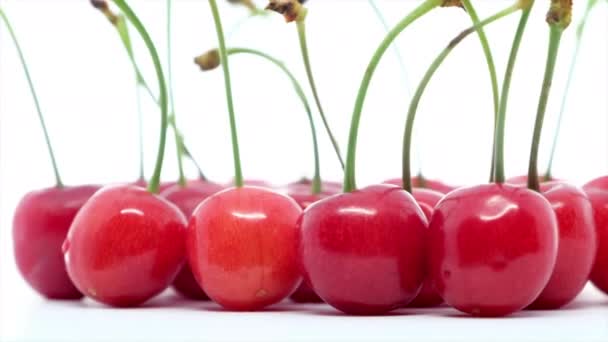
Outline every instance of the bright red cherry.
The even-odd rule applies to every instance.
[[[13,224],[13,239],[14,253],[17,267],[28,284],[39,293],[49,299],[79,299],[83,296],[76,288],[68,277],[61,249],[62,244],[66,237],[72,221],[82,206],[100,187],[89,185],[87,186],[65,187],[55,187],[31,192],[23,197],[16,209]]]
[[[525,188],[502,184],[489,184],[455,190],[447,195],[436,207],[430,225],[430,248],[429,269],[435,288],[447,304],[463,312],[477,316],[501,316],[513,313],[530,305],[546,286],[552,273],[557,256],[558,238],[557,220],[549,202],[539,194]]]
[[[556,215],[558,226],[559,240],[556,264],[548,284],[530,307],[538,309],[556,309],[570,303],[582,291],[589,277],[595,259],[597,247],[596,233],[591,202],[583,190],[563,182],[551,182],[541,184],[542,195],[551,203]]]
[[[423,188],[433,190],[441,193],[446,194],[452,191],[458,187],[451,186],[437,180],[431,180],[417,176],[411,177],[412,187],[419,188]],[[391,179],[384,182],[384,184],[391,184],[400,187],[404,186],[401,178],[394,178],[396,179]]]
[[[400,307],[411,301],[420,290],[425,274],[424,268],[427,222],[422,211],[411,195],[399,188],[388,185],[377,185],[349,193],[339,194],[315,203],[306,209],[299,221],[300,237],[299,251],[305,278],[319,296],[326,302],[341,311],[351,314],[381,314]]]
[[[64,244],[64,254],[68,272],[73,282],[80,291],[93,299],[111,306],[126,307],[139,305],[165,290],[173,281],[183,264],[185,257],[186,220],[178,208],[159,196],[154,195],[142,188],[131,186],[115,186],[105,188],[97,192],[82,208],[74,220]]]
[[[200,180],[194,180],[188,182],[185,187],[177,184],[161,192],[161,196],[177,206],[188,219],[196,208],[204,199],[224,189],[221,185]],[[209,298],[205,294],[196,281],[188,264],[186,264],[179,273],[172,285],[177,292],[190,299],[205,300]]]
[[[588,183],[584,188],[592,204],[594,212],[594,216],[596,227],[598,246],[595,262],[590,277],[591,280],[596,287],[608,295],[608,175],[597,179]]]
[[[297,234],[296,223],[301,213],[301,209],[293,199],[267,189],[247,186],[222,191],[208,198],[196,209],[190,220],[188,238],[188,253],[190,265],[196,279],[211,299],[228,309],[241,311],[258,310],[282,300],[291,294],[301,282],[297,256]]]
[[[289,184],[287,188],[287,195],[294,199],[299,204],[302,209],[306,209],[310,205],[324,198],[340,193],[342,190],[342,184],[337,182],[323,182],[322,187],[322,193],[318,194],[312,194],[311,191],[312,181],[308,179],[303,179],[297,182]],[[322,300],[310,287],[304,280],[295,292],[289,297],[294,301],[300,303],[315,303],[322,302]]]
[[[444,196],[444,194],[433,190],[427,189],[414,188],[412,194],[414,198],[419,205],[429,222],[435,207]],[[413,301],[408,304],[409,307],[434,307],[443,303],[443,300],[434,288],[431,278],[427,276],[419,293]]]

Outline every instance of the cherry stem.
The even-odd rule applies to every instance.
[[[301,85],[290,70],[286,67],[284,63],[277,59],[267,54],[257,50],[246,48],[230,48],[226,51],[229,56],[243,53],[258,56],[270,62],[280,68],[290,80],[296,93],[301,101],[306,111],[311,131],[315,166],[314,167],[314,176],[312,182],[312,194],[320,194],[322,190],[322,186],[320,170],[320,162],[318,144],[316,129],[312,113],[311,108]]]
[[[216,0],[209,0],[209,4],[213,15],[218,41],[218,46],[222,68],[224,75],[225,90],[230,123],[235,173],[234,182],[236,187],[242,187],[244,183],[243,179],[237,131],[235,114],[232,93],[229,63],[222,24],[217,5]]]
[[[301,52],[309,84],[311,88],[315,102],[325,128],[341,166],[344,170],[344,160],[341,153],[339,145],[331,129],[322,106],[313,74],[308,49],[305,21],[305,14],[304,19],[298,20],[296,22]]]
[[[406,122],[403,144],[403,175],[402,173],[403,188],[410,193],[412,192],[411,171],[411,146],[414,123],[418,106],[423,94],[435,73],[455,47],[459,45],[465,38],[475,31],[479,32],[482,27],[517,11],[521,8],[516,4],[505,9],[481,21],[476,20],[474,25],[463,31],[451,41],[443,51],[438,55],[424,75],[415,93],[410,106]]]
[[[540,191],[540,183],[538,175],[538,155],[542,129],[553,78],[557,58],[562,35],[564,29],[553,24],[550,28],[550,34],[548,52],[544,78],[538,106],[530,156],[528,175],[528,188],[536,191]]]
[[[369,63],[360,86],[356,101],[351,123],[344,181],[344,192],[350,192],[356,190],[356,177],[355,173],[356,155],[356,150],[359,126],[364,102],[373,75],[383,55],[400,33],[412,23],[433,9],[442,4],[443,0],[425,0],[425,2],[415,9],[404,18],[391,30],[380,44]]]
[[[137,106],[138,128],[138,134],[139,156],[139,181],[145,181],[145,173],[144,158],[143,125],[143,115],[141,102],[140,83],[136,81],[136,100]]]
[[[12,26],[7,16],[2,8],[0,8],[0,16],[3,20],[12,39],[16,49],[32,95],[34,101],[38,116],[44,135],[45,140],[53,169],[55,178],[56,187],[60,188],[64,187],[60,174],[48,131],[41,108],[39,100],[34,86],[28,66],[16,35]]]
[[[499,111],[496,118],[494,140],[494,144],[495,150],[494,154],[495,158],[492,160],[494,172],[494,181],[499,184],[505,183],[504,150],[504,140],[507,108],[510,86],[515,65],[521,43],[525,30],[534,2],[534,0],[528,0],[522,10],[521,16],[512,45],[509,58],[506,69],[501,92]]]
[[[167,88],[159,55],[149,34],[142,23],[134,12],[124,0],[114,0],[114,2],[120,9],[138,32],[143,40],[153,61],[154,67],[158,78],[160,99],[161,121],[160,130],[159,145],[155,169],[149,184],[148,189],[151,193],[158,193],[166,143],[167,124],[168,118],[168,101]]]
[[[172,60],[172,0],[166,0],[166,24],[167,46],[167,68],[168,88],[169,100],[172,114],[170,120],[173,128],[178,166],[178,184],[183,187],[186,185],[186,178],[184,174],[183,163],[184,150],[182,137],[177,127],[177,120],[175,112],[175,104],[173,92]]]
[[[489,72],[492,90],[494,110],[494,123],[498,114],[500,100],[499,99],[499,88],[496,68],[490,46],[485,32],[482,27],[478,26],[477,32],[484,54]],[[479,25],[479,17],[470,0],[461,0],[465,9],[471,18],[474,25]],[[494,178],[494,164],[492,164],[490,174],[490,182],[492,182]],[[494,147],[492,150],[492,159],[494,159]]]
[[[545,180],[550,180],[553,178],[552,169],[559,139],[560,133],[568,97],[570,90],[572,81],[574,77],[574,72],[576,68],[578,56],[579,54],[583,35],[588,17],[592,9],[598,2],[598,0],[589,0],[582,18],[578,25],[576,32],[576,42],[572,57],[564,92],[562,98],[560,110],[557,121],[557,126],[555,130],[548,165],[544,177]]]

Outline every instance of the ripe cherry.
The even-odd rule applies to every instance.
[[[208,198],[196,209],[189,223],[188,252],[190,265],[196,279],[210,298],[229,310],[258,310],[280,301],[291,294],[301,281],[298,265],[296,249],[296,222],[302,210],[293,199],[266,189],[246,186],[222,191]]]
[[[594,212],[594,216],[596,227],[598,247],[596,256],[590,279],[595,286],[608,295],[608,176],[604,176],[587,183],[584,188],[592,204]]]
[[[194,210],[203,200],[224,189],[221,185],[210,182],[199,180],[190,181],[184,186],[177,184],[161,192],[161,196],[177,206],[187,218],[191,217]],[[191,271],[190,267],[187,263],[180,272],[173,283],[173,288],[179,293],[188,298],[202,300],[208,299],[207,295],[204,293],[196,281]]]
[[[50,299],[79,299],[83,296],[74,286],[68,276],[61,251],[61,247],[73,220],[76,214],[82,206],[100,187],[94,186],[78,186],[76,187],[56,187],[30,192],[22,199],[16,209],[13,224],[13,240],[15,258],[19,271],[31,287],[44,296]]]

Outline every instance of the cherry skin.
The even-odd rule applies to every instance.
[[[448,194],[436,207],[430,225],[430,245],[429,270],[435,288],[447,304],[463,312],[476,316],[504,316],[525,308],[535,300],[548,283],[556,261],[558,242],[557,220],[550,204],[543,196],[525,188],[502,184],[489,184],[458,189]]]
[[[161,197],[152,194],[142,188],[131,186],[112,186],[98,191],[81,209],[74,220],[63,247],[68,273],[78,289],[90,298],[111,306],[122,307],[130,307],[139,305],[162,292],[171,284],[184,263],[185,255],[186,221],[184,216],[177,207]]]
[[[73,284],[67,273],[61,250],[62,244],[66,237],[72,221],[82,206],[99,188],[99,186],[87,185],[72,187],[56,187],[30,192],[22,198],[16,209],[13,224],[13,241],[15,260],[19,271],[28,284],[41,295],[49,299],[80,299],[83,295]]]
[[[189,222],[187,246],[190,266],[197,281],[210,298],[228,310],[246,311],[258,310],[282,300],[291,294],[301,282],[297,256],[297,234],[296,223],[301,213],[301,209],[293,199],[268,189],[247,186],[240,188],[231,188],[218,193],[208,198],[196,209]]]
[[[388,185],[375,185],[354,192],[336,195],[312,204],[305,210],[298,223],[300,234],[299,252],[305,279],[325,302],[348,314],[382,314],[405,305],[414,299],[421,287],[425,274],[424,266],[427,222],[422,211],[410,194],[394,186]]]
[[[419,293],[414,300],[407,305],[409,307],[424,308],[435,307],[443,303],[443,300],[434,288],[430,277],[427,276]],[[412,194],[414,198],[419,205],[429,222],[435,207],[444,196],[444,194],[433,190],[427,189],[414,188]]]
[[[582,291],[589,277],[595,259],[597,248],[597,239],[591,202],[583,190],[563,182],[550,182],[541,184],[542,194],[551,204],[556,215],[558,226],[559,240],[556,264],[549,282],[539,296],[530,307],[534,309],[556,309],[570,303]]]
[[[594,217],[597,235],[598,247],[596,256],[590,279],[595,286],[608,295],[608,176],[604,176],[586,184],[584,188],[592,204],[594,212]]]
[[[318,194],[312,194],[311,191],[312,181],[307,179],[303,179],[297,182],[290,183],[287,188],[287,195],[294,199],[302,209],[306,209],[310,205],[324,198],[340,193],[342,189],[342,184],[335,182],[323,182],[322,187],[322,193]],[[318,303],[323,301],[311,288],[304,280],[294,293],[290,297],[291,300],[298,303]]]
[[[412,186],[414,188],[423,188],[433,190],[441,193],[446,194],[458,188],[457,187],[451,186],[437,180],[433,180],[427,179],[422,180],[419,176],[415,176],[411,178]],[[384,184],[391,184],[400,187],[404,186],[401,178],[394,178],[396,179],[391,179],[384,182]]]
[[[188,219],[200,203],[207,198],[224,189],[221,185],[200,180],[189,181],[185,187],[177,184],[161,192],[161,196],[177,206]],[[199,286],[195,279],[189,266],[186,264],[179,273],[172,285],[175,290],[182,295],[188,298],[198,300],[206,300],[208,297]]]

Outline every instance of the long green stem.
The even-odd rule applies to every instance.
[[[461,0],[464,7],[472,20],[473,24],[477,27],[477,32],[484,54],[488,68],[491,83],[494,108],[494,123],[498,114],[499,106],[499,89],[496,69],[493,57],[486,34],[482,27],[478,26],[479,18],[470,0]],[[492,183],[494,176],[494,164],[491,165],[490,180]],[[492,153],[494,154],[494,147]],[[494,155],[491,157],[494,159]]]
[[[294,88],[306,111],[311,131],[314,157],[314,175],[312,183],[312,194],[319,194],[322,190],[322,186],[320,170],[320,162],[316,129],[310,106],[302,87],[293,74],[285,65],[284,63],[273,57],[267,54],[257,50],[246,48],[230,48],[226,51],[228,55],[247,54],[258,56],[270,62],[280,68],[290,80]]]
[[[411,172],[411,145],[414,123],[419,103],[423,94],[435,73],[444,61],[456,46],[469,35],[482,27],[519,10],[519,6],[515,5],[507,8],[482,21],[477,21],[475,25],[465,30],[452,40],[447,46],[437,57],[426,72],[419,85],[415,93],[410,106],[406,122],[403,144],[403,164],[402,175],[403,186],[406,191],[412,193]]]
[[[307,40],[306,35],[305,19],[296,21],[301,53],[306,71],[307,76],[313,95],[317,108],[321,117],[327,133],[330,139],[338,159],[343,169],[344,167],[344,162],[339,145],[331,129],[322,106],[318,92],[312,70],[311,62],[309,57]]]
[[[150,56],[153,61],[154,67],[157,75],[159,86],[161,117],[159,144],[156,163],[154,172],[149,184],[148,190],[153,193],[158,193],[166,143],[166,138],[168,115],[168,101],[167,88],[163,71],[159,55],[155,46],[149,34],[135,13],[124,0],[114,0],[115,4],[118,6],[141,36],[149,52]]]
[[[495,152],[495,157],[492,161],[495,172],[494,181],[500,184],[504,183],[505,179],[504,154],[504,139],[507,107],[509,96],[509,92],[516,61],[521,43],[534,2],[533,0],[530,0],[528,7],[522,8],[522,14],[514,38],[503,82],[500,98],[500,102],[499,111],[496,119],[496,123],[494,140]]]
[[[221,64],[224,75],[225,90],[230,124],[235,173],[234,182],[236,187],[243,187],[243,179],[239,148],[235,114],[233,102],[229,63],[221,19],[217,5],[216,0],[209,0],[209,3],[213,16],[217,35]]]
[[[555,130],[548,164],[544,179],[551,180],[553,176],[552,173],[552,169],[559,139],[562,124],[568,97],[570,90],[572,81],[574,77],[578,57],[582,41],[582,37],[585,29],[587,20],[590,13],[593,8],[598,2],[598,0],[589,0],[582,18],[576,30],[576,42],[572,57],[564,92],[562,98],[560,110],[557,121],[557,126]]]
[[[533,190],[540,191],[540,184],[538,174],[538,155],[542,129],[553,78],[558,53],[562,35],[563,29],[555,26],[551,26],[547,60],[546,65],[544,78],[540,97],[538,107],[531,149],[528,176],[528,187]]]
[[[139,82],[136,82],[136,96],[137,108],[138,130],[138,137],[139,159],[139,181],[145,181],[145,171],[144,158],[143,125],[143,116],[141,100],[141,96]]]
[[[443,0],[427,0],[415,9],[397,24],[387,35],[376,50],[369,63],[360,86],[353,113],[350,130],[344,182],[344,192],[350,192],[356,189],[355,173],[356,155],[356,151],[358,132],[364,101],[373,75],[383,55],[400,33],[412,23],[416,20],[441,4]]]
[[[25,58],[14,30],[7,16],[1,7],[0,9],[0,16],[3,20],[12,39],[16,49],[32,95],[43,132],[48,151],[51,161],[55,178],[56,186],[60,188],[63,187],[63,183],[61,179],[56,159],[55,157],[47,127],[42,112],[41,107]]]
[[[173,93],[172,57],[172,0],[166,0],[166,16],[167,14],[166,23],[167,47],[167,66],[168,88],[169,101],[172,115],[171,118],[174,136],[178,166],[178,183],[181,187],[186,185],[186,179],[183,167],[183,157],[184,155],[183,150],[182,138],[177,128],[177,119],[175,113],[175,103]]]

